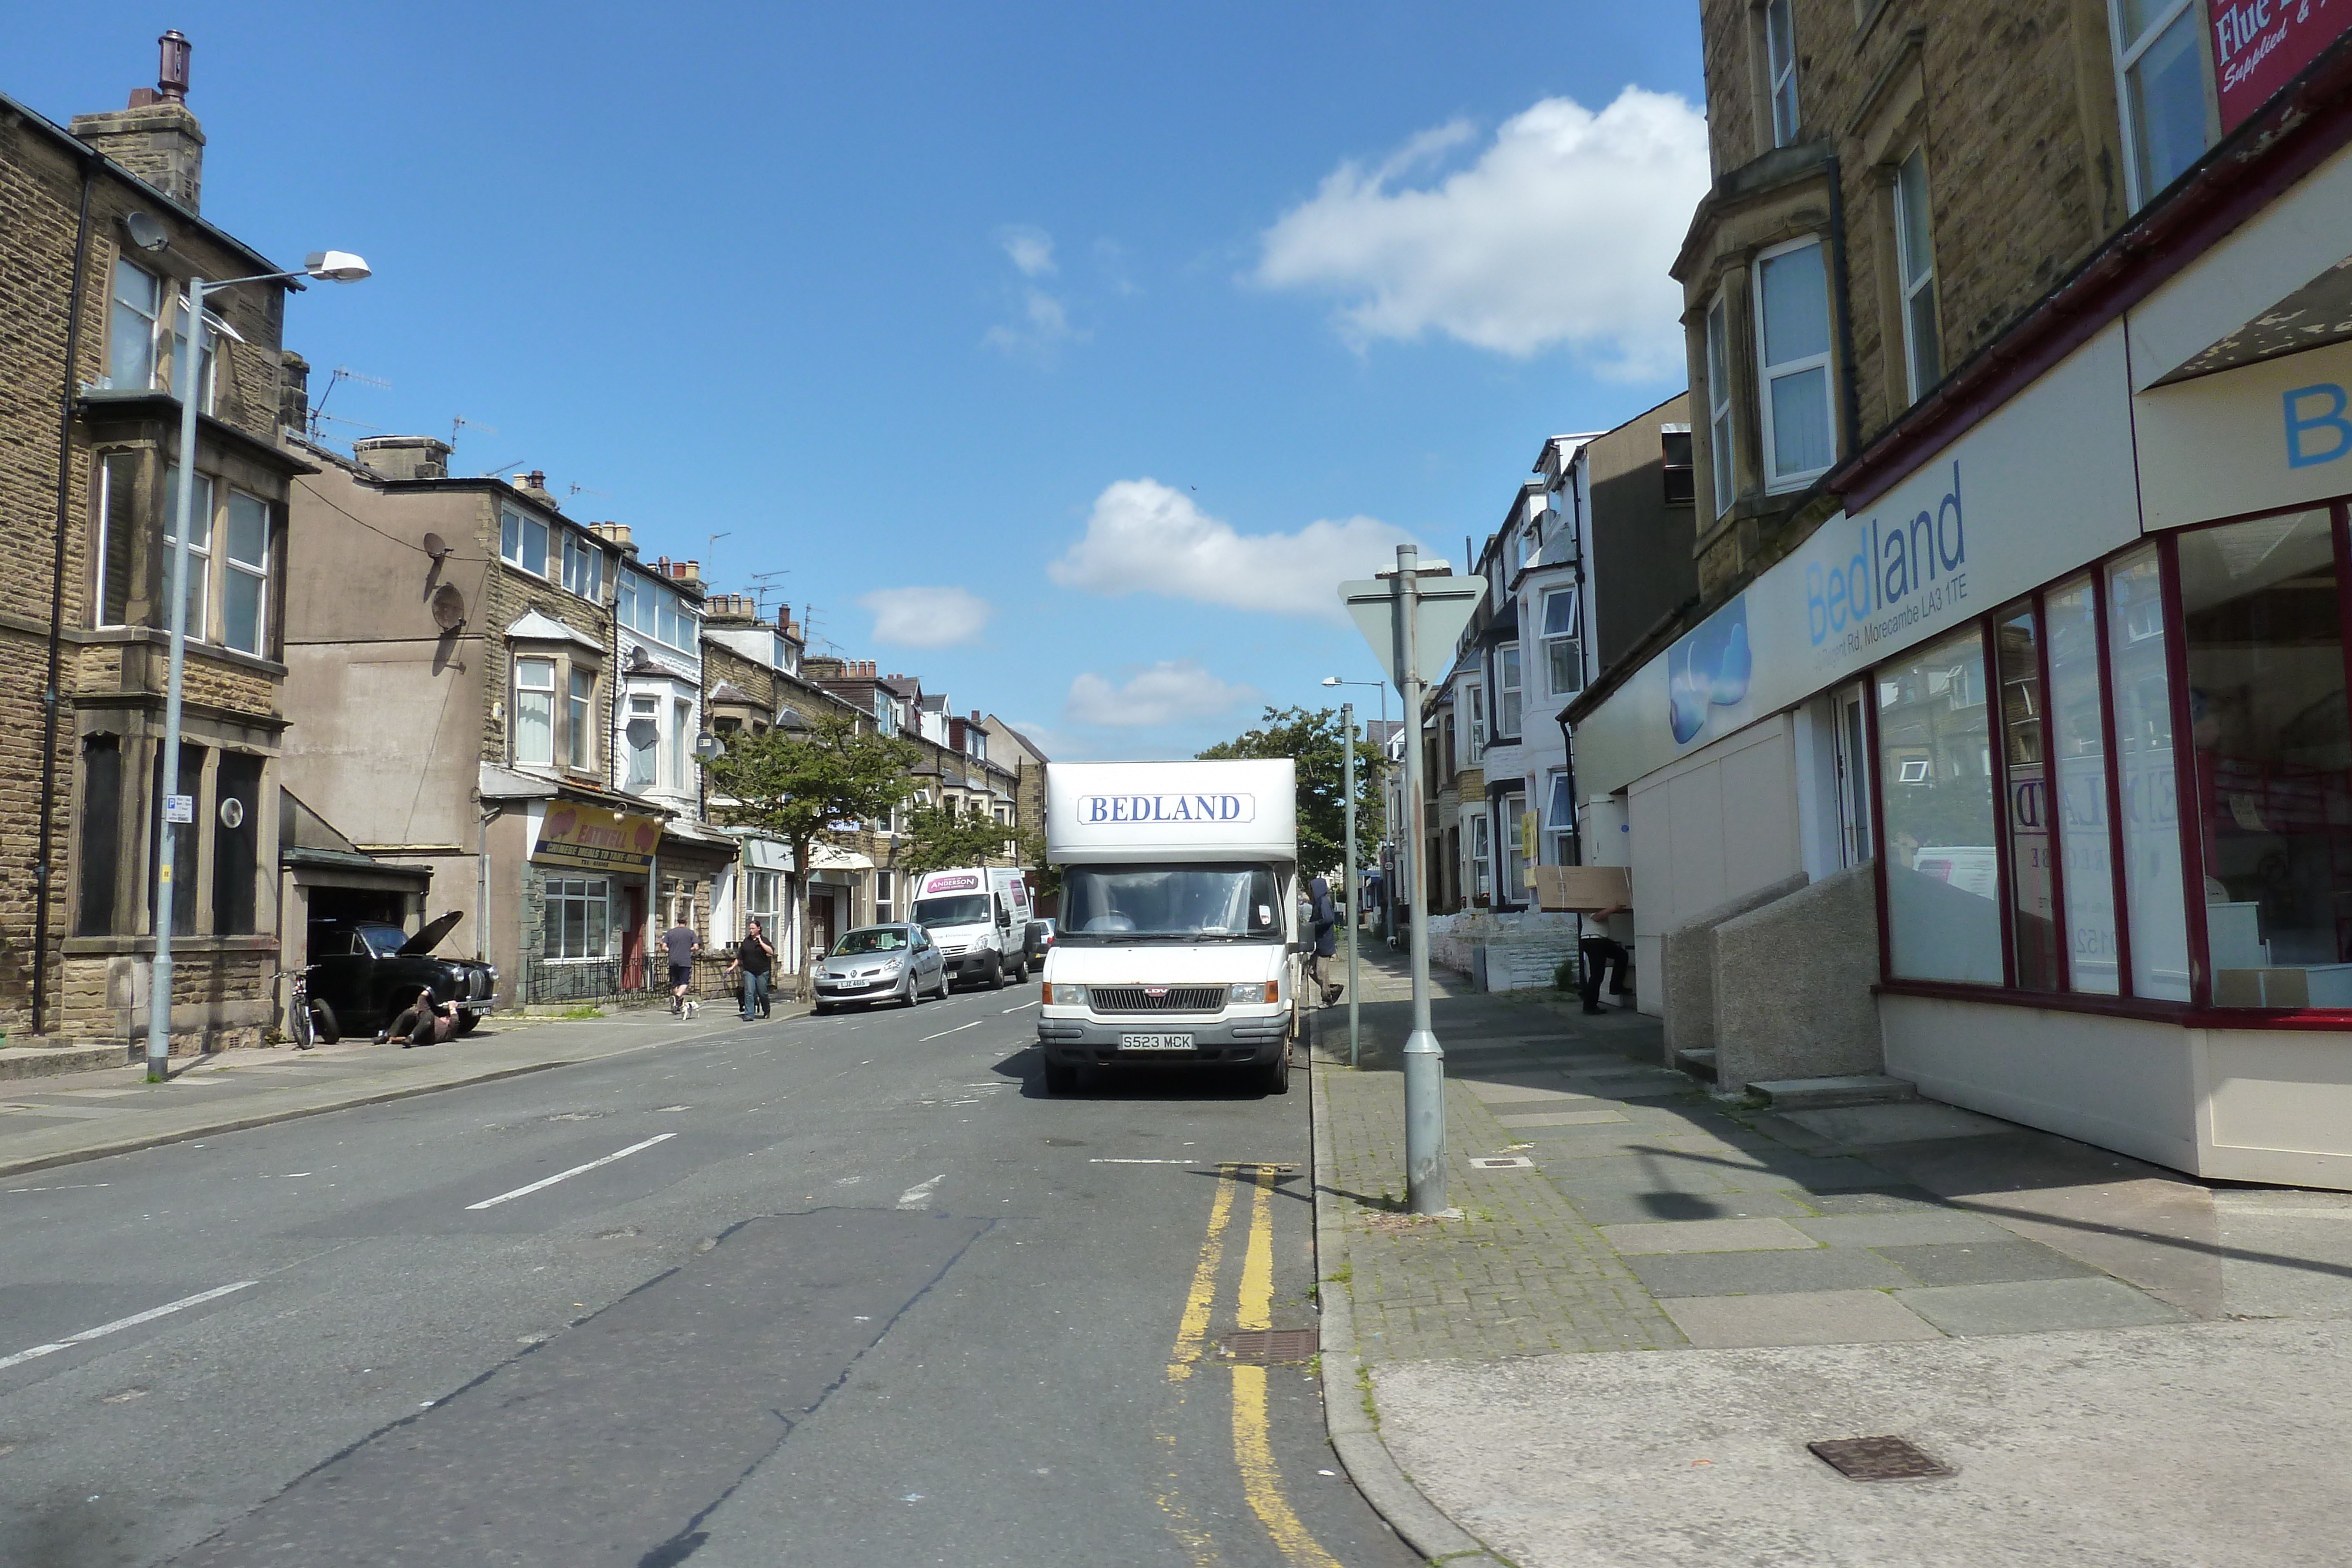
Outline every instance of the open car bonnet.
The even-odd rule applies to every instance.
[[[410,956],[428,955],[462,917],[462,911],[451,911],[427,924],[398,949],[398,956]]]

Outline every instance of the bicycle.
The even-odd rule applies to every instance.
[[[312,965],[299,970],[281,970],[277,977],[290,984],[286,1010],[287,1030],[297,1050],[311,1050],[317,1041],[316,1019],[308,990],[310,974],[320,967]]]

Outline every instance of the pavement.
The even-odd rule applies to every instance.
[[[171,1059],[168,1081],[150,1084],[144,1066],[115,1065],[28,1076],[0,1084],[0,1178],[274,1123],[477,1084],[697,1039],[742,1025],[735,1008],[704,1004],[691,1019],[679,1019],[660,1008],[623,1010],[590,1020],[520,1014],[495,1016],[468,1036],[433,1047],[410,1048],[356,1040],[299,1051],[288,1047],[246,1049]],[[781,1019],[801,1018],[806,1009],[780,999],[774,1010]]]
[[[2330,1457],[2352,1451],[2352,1414],[2337,1397],[2352,1362],[2352,1195],[2209,1183],[1987,1116],[1926,1102],[1777,1114],[1715,1098],[1689,1077],[1659,1067],[1659,1022],[1619,1009],[1591,1018],[1554,993],[1478,996],[1441,977],[1433,1025],[1446,1052],[1450,1218],[1404,1213],[1401,1049],[1410,1020],[1402,958],[1366,947],[1360,1067],[1349,1068],[1345,1006],[1315,1015],[1316,1177],[1326,1377],[1363,1388],[1361,1410],[1331,1401],[1332,1435],[1357,1481],[1425,1557],[1467,1564],[2336,1564],[2346,1554],[2326,1523],[2352,1505],[2352,1477]],[[1904,1437],[1949,1475],[1897,1483],[1850,1480],[1807,1448],[1816,1440]]]

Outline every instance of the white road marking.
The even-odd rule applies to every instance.
[[[0,1370],[151,1322],[190,1307],[200,1305],[253,1286],[257,1281],[248,1281],[216,1288],[68,1336],[56,1342],[37,1345],[0,1359]]]
[[[975,1020],[928,1037],[922,1037],[919,1043],[946,1037],[944,1036],[980,1026],[985,1020]]]
[[[1091,1157],[1088,1163],[1137,1164],[1193,1166],[1205,1165],[1213,1162],[1203,1160],[1159,1158]]]
[[[628,1156],[677,1136],[676,1133],[664,1133],[609,1155],[488,1199],[467,1206],[468,1211],[486,1209],[536,1192],[570,1178]]]
[[[943,1180],[945,1172],[910,1188],[898,1197],[896,1207],[901,1209],[915,1209],[926,1207],[939,1183]]]
[[[1001,1009],[1003,1013],[1008,1014],[1015,1011],[1024,1010],[1028,1008],[1041,1006],[1040,1000],[1034,998],[1030,1001],[1023,1003],[1015,1007]]]

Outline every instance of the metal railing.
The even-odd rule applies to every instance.
[[[533,957],[523,960],[523,988],[517,1002],[523,1006],[587,1005],[626,1008],[667,1004],[671,997],[666,959],[640,966],[635,986],[625,985],[627,963],[622,958],[553,960]],[[729,955],[702,953],[694,960],[688,995],[699,1001],[730,1000],[740,995],[736,977],[727,975]]]

